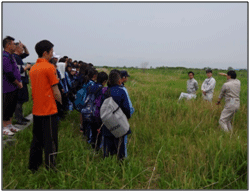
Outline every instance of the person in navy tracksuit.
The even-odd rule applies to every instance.
[[[110,96],[109,95],[107,91],[104,95],[103,95],[101,103],[102,104],[106,98],[111,96],[121,109],[128,119],[130,118],[130,110],[129,101],[126,92],[120,87],[121,83],[121,79],[120,72],[116,70],[110,72],[108,82],[108,91],[110,90]],[[113,134],[107,129],[105,125],[104,124],[101,130],[104,137],[103,152],[104,150],[104,157],[109,157],[107,156],[117,154],[120,161],[121,160],[126,157],[127,157],[127,150],[125,140],[125,136],[126,136],[131,133],[131,132],[130,128],[129,130],[125,135],[119,138],[115,138]]]
[[[82,117],[82,121],[83,133],[84,137],[86,135],[88,143],[91,143],[92,131],[91,132],[92,125],[92,121],[91,123],[88,119],[87,121],[83,115]],[[87,84],[91,85],[87,87],[87,95],[85,96],[88,96],[89,92],[89,87],[94,85],[95,83],[94,81],[97,79],[98,71],[93,68],[90,68],[88,71],[88,78],[89,80]]]
[[[100,134],[98,134],[98,128],[99,130],[102,124],[102,119],[101,121],[99,110],[100,112],[100,108],[99,104],[95,104],[96,108],[96,112],[94,113],[92,125],[91,129],[92,131],[91,142],[92,148],[96,148],[97,152],[100,148],[100,146],[102,139],[102,135]],[[97,83],[90,87],[89,93],[91,94],[95,94],[95,102],[100,103],[102,99],[102,89],[105,85],[107,83],[108,77],[107,73],[103,72],[99,72],[97,78]]]

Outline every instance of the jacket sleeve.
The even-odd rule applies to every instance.
[[[128,119],[131,117],[130,113],[130,109],[129,102],[126,92],[122,89],[121,88],[122,96],[122,107],[121,108],[124,113]]]
[[[220,94],[218,98],[222,98],[226,96],[225,95],[227,88],[225,84],[222,85],[224,86],[222,86]]]
[[[201,86],[201,90],[204,91],[204,85],[205,81],[204,81]]]
[[[195,90],[197,91],[198,89],[198,82],[196,80],[194,83]]]

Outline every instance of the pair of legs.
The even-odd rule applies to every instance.
[[[3,93],[3,126],[6,127],[8,125],[12,124],[12,120],[13,114],[15,111],[17,103],[18,95],[18,90],[16,90],[11,92],[5,93]]]
[[[219,123],[221,127],[224,131],[228,131],[227,132],[232,130],[233,129],[232,126],[231,122],[234,115],[237,111],[238,110],[240,105],[239,101],[235,101],[237,102],[230,103],[226,103],[224,108],[221,114],[219,121]]]
[[[182,98],[186,98],[187,100],[194,99],[192,98],[196,99],[196,94],[190,94],[182,92],[180,95],[179,100],[184,99]]]
[[[110,155],[114,155],[116,154],[119,160],[123,159],[123,158],[127,157],[127,135],[126,135],[119,138],[115,138],[114,136],[104,136],[104,142],[103,147],[104,153],[104,157],[108,157]]]
[[[55,168],[56,164],[56,161],[55,161],[58,148],[58,123],[57,114],[53,114],[55,115],[43,116],[37,116],[33,115],[33,138],[30,149],[29,168],[30,170],[34,171],[38,170],[38,167],[42,164],[43,158],[42,159],[43,152],[44,150],[45,156],[45,164],[47,169],[50,168]]]

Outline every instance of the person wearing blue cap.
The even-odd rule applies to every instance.
[[[119,72],[121,73],[122,82],[121,86],[123,90],[125,90],[126,93],[129,101],[130,111],[130,115],[131,117],[134,112],[135,111],[132,105],[132,103],[129,96],[128,92],[125,86],[123,85],[127,82],[128,78],[129,77],[130,77],[128,73],[126,72],[128,71],[123,70]]]

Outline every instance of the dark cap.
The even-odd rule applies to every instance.
[[[130,77],[130,76],[127,72],[127,71],[122,70],[121,73],[121,77]]]
[[[212,70],[211,69],[207,69],[206,72],[207,73],[212,73]]]

